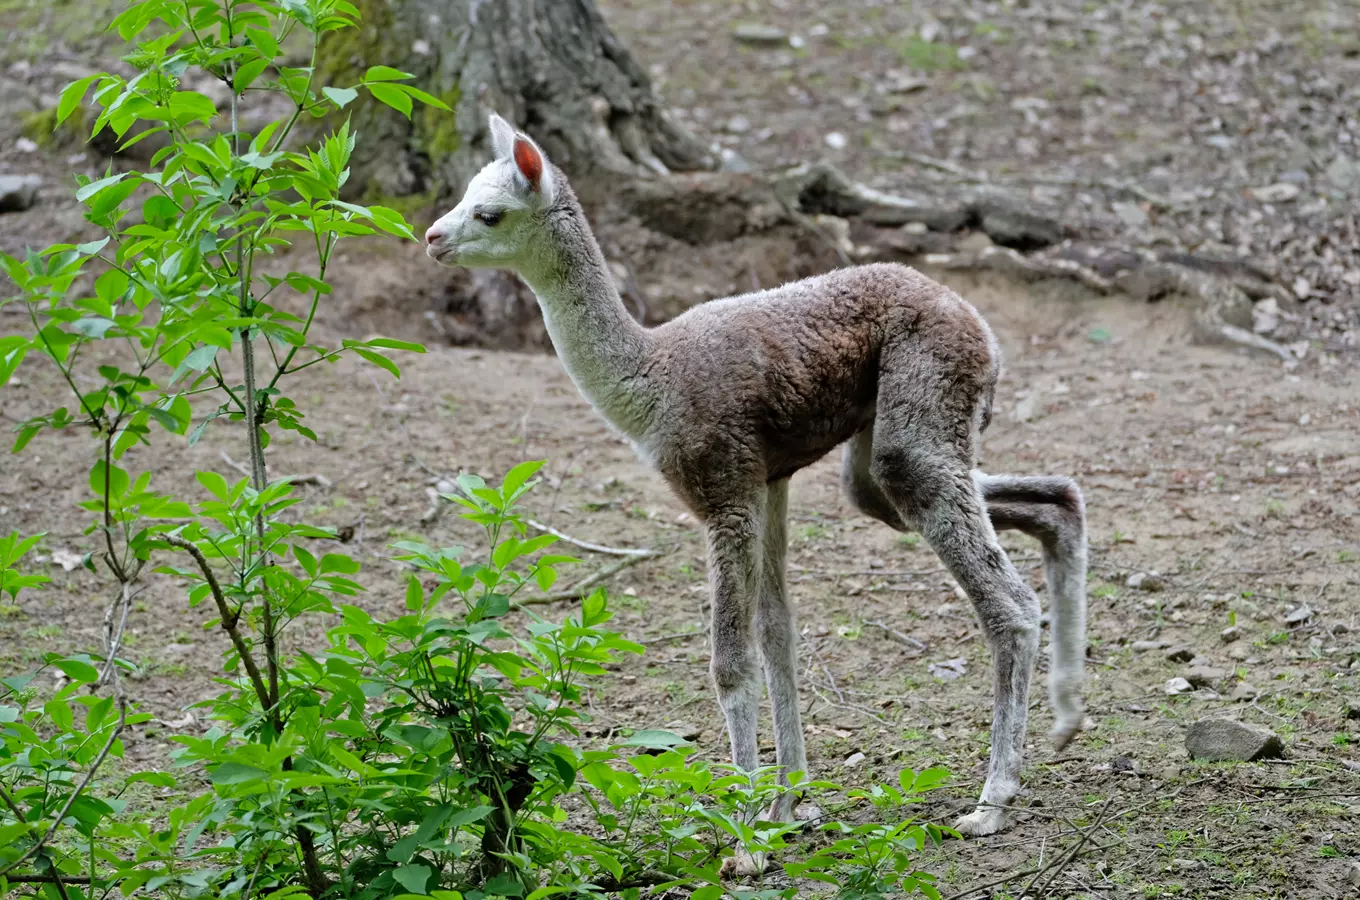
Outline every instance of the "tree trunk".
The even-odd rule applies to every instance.
[[[349,86],[372,64],[390,64],[414,75],[413,84],[445,101],[453,113],[418,106],[410,120],[372,101],[355,108],[355,127],[364,135],[352,164],[354,191],[371,199],[416,194],[438,197],[456,196],[490,156],[487,114],[495,110],[534,137],[554,161],[576,177],[597,174],[634,176],[714,168],[714,159],[707,146],[668,116],[646,74],[604,22],[592,0],[358,0],[363,18],[360,29],[330,36],[317,63],[324,83]]]

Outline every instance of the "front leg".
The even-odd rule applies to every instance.
[[[709,552],[709,571],[712,594],[712,650],[711,673],[719,703],[725,718],[735,765],[748,772],[758,767],[757,729],[761,682],[753,629],[761,564],[761,537],[764,515],[764,496],[755,503],[726,507],[706,517]],[[765,866],[764,854],[750,854],[740,849],[723,864],[723,876],[749,876],[759,874]]]
[[[709,573],[712,598],[712,649],[711,672],[718,700],[726,721],[734,764],[748,772],[758,767],[757,723],[760,694],[759,668],[753,633],[756,592],[760,569],[762,505],[752,503],[723,509],[708,516],[706,522],[709,553]]]
[[[787,509],[788,479],[769,484],[762,544],[762,569],[756,611],[756,625],[767,686],[773,710],[777,762],[781,769],[781,781],[787,785],[787,773],[808,771],[799,707],[796,670],[796,635],[794,610],[788,596],[785,573],[787,542]],[[771,821],[791,823],[799,795],[788,790],[776,800],[769,813]],[[817,814],[810,807],[799,812]]]

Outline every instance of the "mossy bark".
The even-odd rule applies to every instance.
[[[707,169],[715,164],[707,147],[668,116],[645,73],[606,25],[592,0],[358,0],[364,22],[359,30],[328,36],[317,63],[322,83],[347,86],[358,81],[368,66],[386,63],[413,74],[415,85],[447,102],[453,113],[418,107],[410,120],[366,98],[351,109],[355,126],[362,134],[351,183],[360,193],[385,196],[433,192],[443,196],[456,195],[490,155],[486,114],[496,110],[537,139],[551,158],[574,176],[658,173]]]

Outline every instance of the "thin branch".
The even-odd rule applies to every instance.
[[[0,871],[0,878],[4,877],[34,856],[50,841],[76,801],[84,792],[105,760],[126,725],[127,713],[126,699],[119,697],[119,720],[97,756],[89,766],[83,779],[72,792],[42,837],[31,846],[20,856]]]
[[[880,622],[873,620],[864,620],[863,624],[881,629],[891,638],[910,647],[923,651],[928,650],[928,645],[922,641],[891,628]]]
[[[554,536],[565,542],[586,550],[603,554],[627,557],[646,557],[658,555],[657,551],[643,548],[621,548],[606,546],[574,538],[545,524],[529,518],[526,522],[532,527],[538,530]]]
[[[1071,850],[1052,864],[1052,872],[1039,890],[1039,897],[1044,897],[1056,879],[1062,872],[1079,854],[1090,838],[1100,826],[1114,799],[1113,794],[1100,809],[1091,825],[1081,832],[1080,838]],[[1029,890],[1040,877],[1037,873],[1027,885],[1022,894],[1027,894]]]
[[[531,597],[517,602],[517,606],[541,605],[570,600],[582,599],[591,589],[622,571],[645,560],[661,557],[662,553],[649,550],[645,555],[628,556],[586,578],[569,588],[537,597]]]
[[[1029,876],[1040,874],[1056,864],[1050,862],[1048,865],[1010,873],[989,882],[983,883],[953,894],[943,898],[943,900],[961,900],[974,894]],[[1122,842],[1117,841],[1106,844],[1091,847],[1085,852],[1094,852],[1111,850],[1123,846]]]
[[[205,578],[218,609],[223,629],[227,632],[246,671],[263,709],[268,710],[272,709],[269,692],[258,668],[237,626],[239,617],[232,612],[213,571],[202,551],[191,542],[177,535],[162,535],[163,540],[186,551],[194,558]]]

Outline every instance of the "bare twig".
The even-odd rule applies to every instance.
[[[580,599],[589,593],[591,589],[622,571],[644,560],[660,557],[661,553],[649,550],[645,555],[636,555],[628,556],[609,566],[603,568],[569,588],[540,596],[517,601],[516,606],[540,605],[563,601]]]
[[[642,640],[635,642],[644,645],[654,645],[678,641],[693,637],[699,637],[704,636],[704,632],[699,630],[680,632],[655,638]]]
[[[1114,797],[1110,796],[1097,813],[1091,825],[1082,831],[1078,840],[1072,849],[1051,864],[1052,872],[1039,890],[1038,898],[1045,896],[1049,888],[1066,867],[1079,855],[1082,849],[1100,826],[1104,817],[1113,803]],[[1028,893],[1042,873],[1036,873],[1022,892],[1022,896]]]
[[[545,524],[529,518],[527,522],[531,527],[556,537],[560,540],[586,550],[603,554],[627,557],[638,557],[642,558],[658,555],[657,551],[644,548],[619,548],[594,543],[574,538]]]
[[[272,710],[271,696],[257,665],[238,628],[238,617],[229,606],[213,571],[202,551],[191,542],[177,535],[163,535],[163,540],[188,552],[194,559],[205,578],[218,609],[223,629],[227,632],[264,710]]]
[[[863,624],[881,629],[891,638],[910,647],[923,651],[928,649],[928,645],[917,639],[891,628],[880,622],[872,620],[864,620]]]
[[[313,485],[328,489],[333,486],[333,482],[325,475],[320,473],[307,473],[289,476],[285,476],[281,479],[296,485]],[[245,477],[251,477],[252,473],[249,468],[231,458],[226,451],[222,449],[220,456],[224,463]]]
[[[44,834],[21,855],[0,871],[0,878],[4,877],[34,856],[49,842],[64,821],[75,802],[86,790],[126,726],[127,712],[126,699],[118,697],[119,719],[99,753],[89,766],[84,777],[72,792]]]

